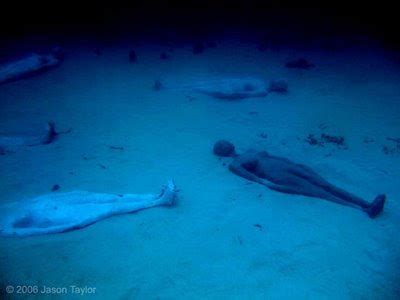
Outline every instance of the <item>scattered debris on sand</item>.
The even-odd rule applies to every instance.
[[[338,146],[345,146],[345,140],[343,136],[335,136],[326,134],[322,133],[324,134],[321,134],[321,139],[326,143],[332,143],[337,145]]]
[[[52,192],[58,191],[60,189],[60,185],[58,184],[54,184],[51,189]]]
[[[115,146],[111,145],[110,144],[109,149],[112,150],[124,151],[124,147],[120,146]]]
[[[389,141],[395,142],[396,144],[400,144],[400,138],[395,138],[387,137],[386,139]]]
[[[257,228],[261,231],[263,231],[263,226],[257,223],[258,224],[253,224],[253,226]]]
[[[305,140],[307,143],[313,146],[323,146],[321,141],[320,140],[316,138],[314,134],[309,134]]]
[[[365,144],[369,144],[375,142],[375,140],[371,138],[367,137],[364,137],[363,142]]]
[[[262,138],[263,139],[267,139],[268,138],[268,134],[264,132],[263,132],[259,134],[258,133],[258,137]]]
[[[345,138],[342,136],[336,136],[328,134],[322,133],[318,136],[314,134],[310,134],[306,137],[305,141],[309,144],[313,146],[316,146],[323,147],[327,144],[333,144],[337,146],[337,148],[344,149],[348,149],[347,144],[346,146]]]
[[[386,155],[390,155],[399,154],[400,152],[400,138],[395,138],[387,137],[386,139],[389,143],[390,141],[390,145],[383,145],[382,148],[382,152]]]
[[[96,164],[102,169],[106,169],[108,168],[104,165],[99,163]]]

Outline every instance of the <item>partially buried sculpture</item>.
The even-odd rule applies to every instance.
[[[241,155],[236,154],[234,145],[228,141],[224,140],[220,140],[214,146],[214,154],[223,157],[232,157],[234,158],[229,167],[232,172],[248,180],[256,182],[276,191],[291,194],[301,195],[319,198],[354,207],[360,208],[373,218],[380,214],[384,207],[386,196],[382,194],[377,196],[373,202],[368,202],[348,192],[333,185],[323,178],[310,168],[304,165],[293,162],[285,158],[273,156],[264,151],[249,150]]]
[[[58,66],[61,62],[63,58],[63,53],[60,47],[56,47],[51,50],[51,52],[46,54],[41,54],[33,53],[23,57],[0,65],[0,84],[6,83],[29,77],[54,67]]]
[[[259,98],[267,96],[270,93],[286,94],[288,90],[288,82],[284,79],[276,79],[268,81],[260,78],[252,77],[222,77],[218,78],[208,78],[204,80],[196,80],[192,82],[188,82],[185,84],[175,84],[163,83],[159,80],[155,81],[154,90],[160,90],[160,86],[168,90],[188,91],[195,92],[207,95],[217,99],[234,100],[249,98]]]
[[[71,129],[63,131],[56,131],[55,127],[55,123],[49,120],[43,130],[39,130],[31,134],[9,135],[0,135],[0,149],[3,149],[3,151],[10,150],[14,150],[21,147],[27,147],[43,145],[49,144],[53,142],[59,135],[64,134],[71,132]]]

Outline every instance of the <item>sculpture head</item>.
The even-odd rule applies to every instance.
[[[213,149],[213,153],[218,156],[223,157],[232,157],[236,155],[235,148],[235,146],[230,142],[226,140],[218,140],[214,145]]]

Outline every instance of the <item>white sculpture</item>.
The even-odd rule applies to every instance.
[[[36,73],[58,65],[61,61],[61,48],[54,48],[51,53],[44,55],[34,53],[24,57],[18,60],[13,61],[0,65],[0,84],[20,79]]]
[[[94,193],[83,191],[76,191],[65,193],[54,193],[23,201],[11,203],[1,208],[0,213],[2,216],[0,222],[0,235],[7,236],[18,236],[20,237],[64,232],[83,228],[103,219],[116,215],[130,213],[140,210],[157,206],[165,206],[172,205],[177,192],[177,189],[171,179],[166,186],[164,186],[160,194],[129,194],[119,195],[98,193]]]

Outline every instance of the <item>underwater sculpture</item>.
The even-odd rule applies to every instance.
[[[71,129],[65,130],[67,131],[57,132],[55,129],[55,122],[47,122],[46,127],[43,133],[39,133],[34,135],[18,136],[0,136],[0,148],[5,149],[18,147],[25,146],[36,146],[40,145],[49,144],[55,140],[58,135],[63,134],[70,133]]]
[[[291,194],[320,198],[346,205],[360,208],[372,218],[376,217],[383,209],[386,199],[386,195],[378,195],[372,203],[366,201],[331,184],[310,168],[304,165],[295,163],[285,158],[273,156],[264,151],[259,152],[254,150],[250,150],[240,155],[236,154],[235,149],[233,144],[227,141],[222,140],[217,142],[214,147],[214,154],[226,157],[231,155],[234,159],[229,166],[230,171],[248,180],[256,182],[276,191]]]
[[[83,191],[75,191],[67,193],[54,193],[19,202],[12,203],[2,208],[0,213],[4,216],[0,222],[0,235],[7,236],[17,236],[22,237],[27,236],[60,233],[83,228],[101,220],[115,215],[126,214],[152,207],[159,206],[167,206],[172,205],[176,196],[177,190],[171,179],[166,186],[164,186],[160,194],[130,194],[118,195],[112,194],[94,193]]]
[[[194,83],[181,86],[174,89],[179,90],[188,90],[208,95],[215,98],[221,99],[232,100],[257,97],[266,97],[270,92],[283,93],[287,92],[287,81],[282,79],[278,80],[272,80],[269,82],[259,78],[247,77],[242,77],[240,78],[228,78],[210,79],[202,81],[197,81]],[[169,86],[167,83],[166,87],[168,90]]]
[[[215,98],[224,99],[229,99],[233,100],[254,97],[265,97],[268,93],[267,87],[265,81],[259,79],[251,78],[234,78],[232,79],[224,79],[217,81],[211,82],[207,82],[202,86],[194,87],[194,91],[205,94],[211,96]]]
[[[235,146],[230,142],[226,140],[219,140],[214,144],[213,151],[215,155],[222,157],[229,157],[235,154]]]
[[[53,67],[57,66],[61,63],[62,57],[62,52],[60,48],[56,47],[48,54],[43,55],[34,53],[24,57],[18,60],[7,63],[0,65],[0,84],[22,79]]]

